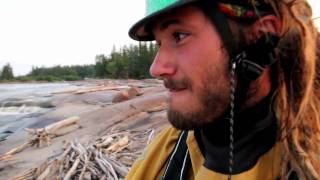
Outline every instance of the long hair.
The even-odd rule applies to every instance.
[[[319,57],[316,56],[318,33],[313,23],[311,7],[305,0],[265,0],[271,4],[276,14],[282,21],[282,34],[277,50],[279,60],[276,68],[276,82],[277,88],[274,107],[279,121],[279,128],[280,140],[284,146],[281,174],[282,179],[288,179],[293,172],[301,179],[320,179],[320,85],[320,70]]]
[[[291,175],[295,175],[301,179],[320,179],[320,61],[320,52],[318,47],[320,47],[320,37],[313,23],[312,16],[312,10],[306,0],[263,0],[272,5],[275,14],[282,22],[281,36],[277,49],[277,56],[278,60],[272,70],[272,82],[275,87],[274,102],[273,107],[277,115],[279,131],[279,140],[283,147],[281,174],[281,179],[289,179]],[[241,49],[247,43],[242,30],[249,24],[228,19],[231,26],[232,24],[232,34],[235,39],[237,49]],[[208,6],[200,6],[206,16],[211,17],[211,13],[210,8],[205,8]]]

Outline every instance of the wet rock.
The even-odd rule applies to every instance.
[[[142,92],[140,88],[134,86],[132,87],[128,90],[129,99],[130,98],[132,98],[133,97],[142,95]]]
[[[116,95],[112,101],[113,103],[117,103],[122,102],[128,100],[129,100],[129,96],[128,91],[122,91],[120,92]]]
[[[0,103],[1,107],[12,107],[29,106],[37,106],[43,108],[50,108],[54,107],[51,101],[52,100],[43,100],[39,101],[31,100],[21,100],[19,101],[7,101]]]
[[[0,142],[6,140],[6,139],[9,135],[13,133],[12,131],[3,131],[5,132],[1,132],[0,135]]]

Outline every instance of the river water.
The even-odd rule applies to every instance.
[[[38,116],[42,115],[42,114],[51,110],[52,108],[50,104],[52,97],[52,92],[58,91],[62,89],[67,89],[74,88],[77,86],[67,83],[25,83],[21,84],[17,83],[11,83],[7,84],[0,84],[0,141],[6,140],[6,137],[13,133],[21,130],[31,124],[36,122]]]
[[[58,89],[70,87],[74,86],[68,83],[40,83],[20,84],[16,83],[18,84],[0,84],[0,102],[6,99],[11,98],[25,98],[26,96],[31,97],[39,97],[50,96],[52,92],[53,92]]]

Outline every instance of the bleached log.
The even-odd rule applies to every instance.
[[[56,91],[51,94],[60,94],[73,93],[79,90],[78,88],[76,89],[72,89],[66,90]]]
[[[23,144],[18,146],[19,147],[16,147],[12,149],[6,153],[0,156],[0,161],[7,160],[9,157],[9,160],[11,156],[19,152],[20,152],[29,147],[33,145],[32,144],[31,142],[27,142]]]
[[[115,152],[122,147],[126,146],[129,142],[129,140],[128,136],[124,136],[124,137],[120,139],[120,140],[113,144],[108,148],[107,149],[108,152]]]
[[[87,89],[79,90],[73,93],[76,94],[81,94],[93,92],[99,91],[114,90],[118,90],[131,88],[128,86],[119,86],[107,87],[103,86],[101,87],[92,87]]]
[[[75,124],[77,124],[79,121],[79,117],[77,116],[73,116],[75,117],[71,117],[60,121],[49,125],[44,128],[47,133],[50,134],[55,134],[56,131],[63,127],[69,126]]]
[[[69,125],[65,127],[61,128],[57,130],[52,134],[49,134],[54,136],[56,137],[65,135],[76,130],[80,128],[81,126],[77,124],[71,124],[73,125]]]
[[[126,148],[132,144],[130,143],[129,143],[125,145],[120,147],[115,151],[111,154],[116,154]]]
[[[106,139],[101,143],[94,145],[98,148],[104,147],[110,144],[113,140],[113,138],[111,137],[109,137]]]
[[[9,154],[7,155],[1,155],[0,157],[0,161],[6,161],[11,159],[13,155]]]
[[[51,144],[51,140],[50,136],[56,136],[63,135],[72,131],[80,127],[76,124],[79,122],[79,117],[75,116],[49,125],[44,128],[36,129],[25,129],[27,132],[35,136],[27,142],[12,149],[6,153],[0,156],[0,161],[3,161],[9,159],[15,154],[20,152],[29,147],[36,145],[37,147],[41,147],[42,141],[46,141],[49,146]]]

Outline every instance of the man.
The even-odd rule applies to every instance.
[[[147,16],[130,29],[129,34],[134,40],[147,41],[155,40],[159,46],[159,50],[150,69],[151,76],[163,79],[166,87],[169,91],[168,106],[168,118],[173,126],[166,129],[149,145],[145,154],[133,166],[126,179],[247,179],[320,179],[319,136],[320,125],[319,82],[319,74],[316,57],[316,42],[317,32],[312,22],[310,8],[306,1],[300,0],[159,0],[147,0]]]

